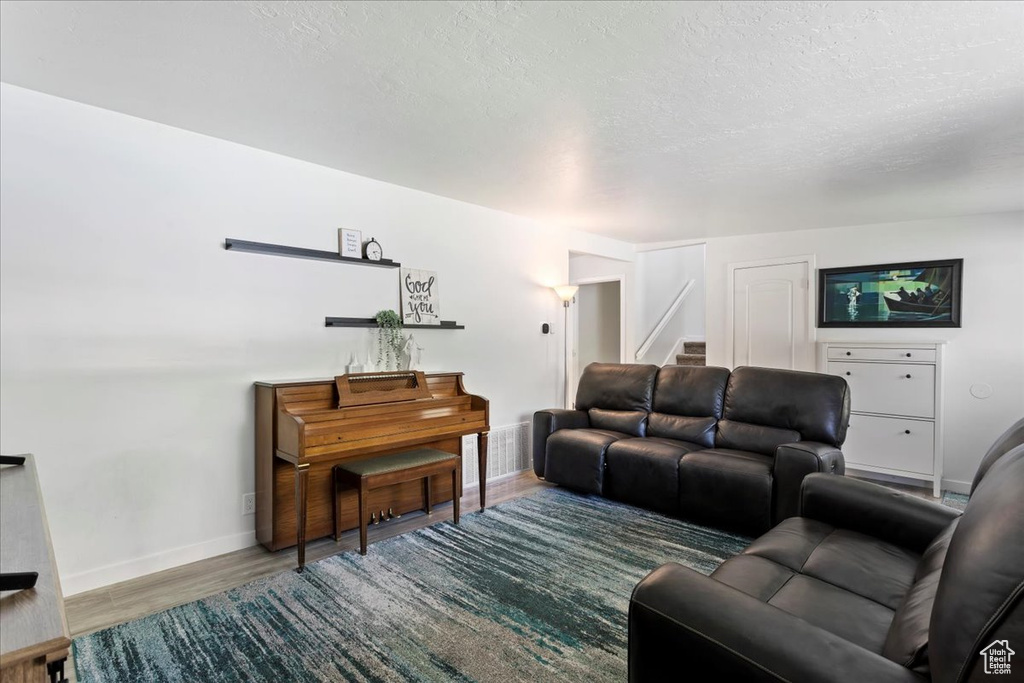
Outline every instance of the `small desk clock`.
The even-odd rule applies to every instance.
[[[372,237],[364,246],[364,254],[366,259],[373,261],[382,261],[382,249],[380,244]]]

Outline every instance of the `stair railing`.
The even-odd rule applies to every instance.
[[[661,318],[657,324],[641,345],[635,355],[635,360],[640,361],[647,353],[666,327],[668,323],[678,310],[695,285],[695,280],[691,279],[685,283],[680,291]]]
[[[683,337],[677,338],[665,359],[661,364],[663,366],[675,363],[677,355],[681,353],[685,353],[685,343],[688,337]]]

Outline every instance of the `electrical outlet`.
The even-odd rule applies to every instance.
[[[246,515],[255,514],[255,493],[247,493],[242,496],[242,514]]]

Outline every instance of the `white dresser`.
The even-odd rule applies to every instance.
[[[845,378],[851,389],[851,418],[846,440],[842,447],[848,469],[931,481],[935,497],[941,495],[942,457],[942,343],[836,342],[819,343],[819,371]]]

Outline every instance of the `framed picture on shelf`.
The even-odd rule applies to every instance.
[[[403,325],[441,325],[438,294],[437,272],[414,269],[400,268],[400,279],[401,321]]]
[[[818,270],[818,327],[961,327],[962,259],[953,259],[822,269]]]
[[[339,253],[342,257],[362,259],[362,246],[361,231],[342,228],[338,230],[339,248]]]

